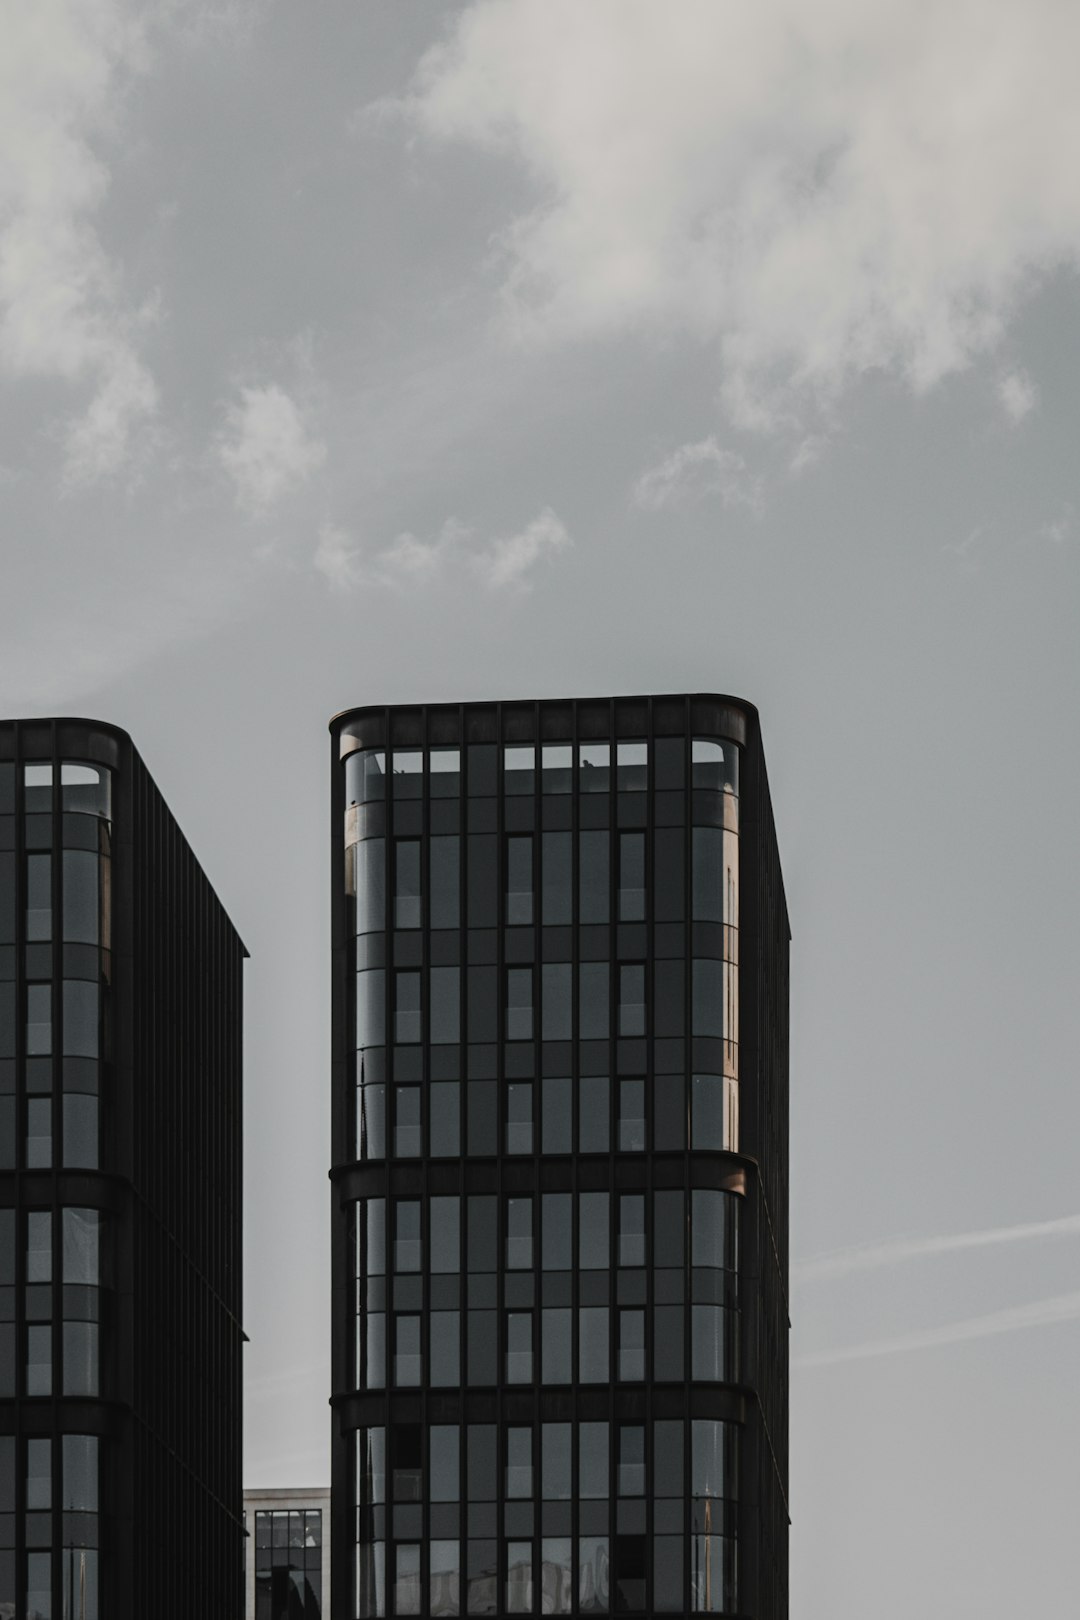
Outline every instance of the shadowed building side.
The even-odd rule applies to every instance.
[[[242,1614],[243,1541],[241,1459],[242,944],[127,734],[100,722],[65,719],[0,724],[0,1378],[1,1614],[103,1620],[106,1615]]]

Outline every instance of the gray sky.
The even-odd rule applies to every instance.
[[[328,988],[327,717],[354,703],[712,688],[746,696],[761,707],[793,927],[792,1127],[794,1620],[1065,1613],[1076,1597],[1073,1547],[1080,1497],[1077,917],[1080,240],[1080,9],[1064,0],[834,0],[717,6],[713,0],[473,0],[463,3],[0,0],[0,500],[3,506],[0,679],[6,712],[95,714],[129,728],[248,944],[247,1171],[248,1481],[311,1484],[328,1478]]]

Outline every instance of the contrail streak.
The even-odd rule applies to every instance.
[[[839,1250],[793,1264],[793,1278],[800,1283],[841,1277],[898,1263],[973,1249],[1048,1238],[1080,1235],[1080,1214],[1056,1219],[923,1239],[900,1239],[885,1243]]]
[[[893,1338],[813,1353],[793,1359],[792,1367],[802,1369],[928,1349],[1028,1328],[1080,1320],[1080,1291],[1051,1297],[1024,1305]]]

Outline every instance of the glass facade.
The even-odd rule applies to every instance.
[[[112,980],[112,771],[102,765],[67,758],[0,763],[0,1171],[66,1172],[102,1169],[101,1111],[109,1089]],[[35,1620],[97,1620],[101,1612],[99,1481],[105,1439],[71,1431],[59,1400],[108,1398],[109,1362],[101,1353],[111,1303],[110,1216],[106,1210],[65,1201],[63,1185],[37,1175],[26,1180],[20,1205],[0,1209],[0,1401],[18,1402],[25,1415],[21,1438],[0,1435],[0,1615],[24,1612]]]
[[[173,1615],[219,1604],[222,1588],[240,1594],[241,1521],[219,1505],[239,1493],[239,1250],[240,944],[126,735],[88,721],[0,722],[0,1615],[35,1620],[99,1620],[122,1613]],[[200,1548],[195,1575],[180,1582],[174,1550]]]
[[[760,827],[751,860],[740,842],[745,790],[764,792],[754,712],[725,700],[669,699],[358,711],[335,723],[334,789],[343,827],[335,905],[335,996],[343,1044],[335,1056],[335,1268],[350,1284],[335,1290],[335,1572],[352,1618],[400,1614],[786,1613],[786,1520],[776,1511],[786,1489],[786,1317],[764,1364],[760,1319],[766,1291],[774,1329],[785,1274],[774,1231],[786,1218],[786,1128],[768,1099],[786,1088],[786,1067],[744,1100],[740,1030],[767,965],[755,960],[752,985],[740,982],[740,871],[755,883]],[[755,1139],[768,1112],[784,1193],[771,1214]],[[784,1434],[767,1435],[749,1393],[767,1379]],[[773,974],[786,1017],[786,976]]]

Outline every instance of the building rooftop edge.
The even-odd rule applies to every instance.
[[[327,724],[331,735],[339,725],[354,717],[393,710],[407,710],[441,708],[488,708],[501,705],[512,706],[545,703],[555,704],[576,703],[655,701],[678,699],[700,699],[737,706],[760,722],[759,710],[753,702],[732,694],[701,690],[681,692],[672,691],[574,694],[566,695],[552,694],[536,697],[497,697],[460,700],[440,699],[356,705],[336,712]]]
[[[62,714],[31,716],[8,715],[0,718],[0,730],[10,726],[62,726],[81,727],[102,732],[113,737],[130,748],[147,772],[176,826],[179,833],[203,875],[239,945],[245,960],[250,960],[250,953],[236,925],[203,864],[179,822],[170,802],[162,791],[144,756],[128,730],[114,723],[87,716]]]

